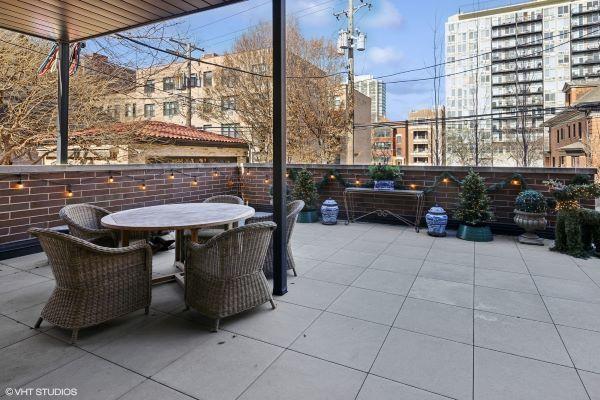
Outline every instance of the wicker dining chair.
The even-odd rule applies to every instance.
[[[211,228],[203,229],[199,230],[198,235],[198,243],[204,243],[213,237],[223,232],[231,226],[225,225]],[[245,203],[243,201],[240,197],[232,195],[217,195],[208,198],[203,201],[203,203],[222,203],[242,205]],[[186,237],[186,242],[189,241],[189,231],[186,231],[185,235]]]
[[[287,238],[286,256],[287,258],[287,269],[293,271],[294,276],[297,276],[296,267],[291,247],[291,238],[297,219],[299,213],[304,207],[305,203],[301,200],[296,200],[287,204],[286,230]],[[271,241],[265,262],[263,267],[265,275],[270,279],[273,275],[273,239]],[[247,222],[252,223],[253,222],[251,217]]]
[[[74,236],[102,246],[115,247],[118,243],[118,234],[116,231],[103,227],[100,222],[102,218],[110,213],[108,210],[94,205],[85,204],[78,204],[68,205],[62,208],[59,212],[59,217],[68,225],[70,234]]]
[[[213,329],[215,333],[218,329],[220,319],[236,314],[268,302],[275,308],[269,285],[262,269],[272,234],[277,225],[273,221],[242,226],[226,231],[203,244],[191,242],[188,245],[188,253],[185,271],[185,300],[186,308],[193,308],[202,314],[214,320]]]
[[[82,203],[78,204],[68,205],[62,208],[59,212],[59,217],[68,225],[70,234],[74,236],[101,246],[110,247],[118,247],[119,235],[117,231],[103,227],[100,220],[105,216],[110,214],[109,210],[90,204]],[[148,232],[131,232],[129,239],[130,244],[140,241],[146,242],[148,236]]]
[[[148,315],[151,301],[152,250],[148,244],[138,242],[130,246],[121,248],[112,248],[102,247],[76,237],[41,228],[32,228],[28,231],[40,240],[41,245],[47,256],[56,280],[56,286],[44,308],[35,326],[37,329],[44,319],[59,327],[72,330],[71,343],[76,342],[79,329],[96,325],[143,308]]]

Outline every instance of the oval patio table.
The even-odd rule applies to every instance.
[[[232,224],[250,218],[256,213],[252,207],[242,205],[219,203],[185,203],[183,204],[170,204],[131,209],[110,214],[102,218],[101,222],[103,226],[120,231],[121,246],[129,246],[129,232],[149,232],[167,230],[174,230],[176,234],[176,247],[175,266],[183,270],[183,230],[191,230],[191,240],[197,241],[199,229]],[[159,283],[179,278],[174,274],[153,279],[153,283]]]

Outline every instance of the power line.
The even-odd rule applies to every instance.
[[[479,69],[490,67],[493,64],[487,64],[485,65],[465,70],[447,74],[445,74],[435,77],[418,78],[385,82],[383,83],[389,84],[404,83],[424,81],[435,79],[437,78],[453,76]],[[388,76],[392,76],[401,74],[411,72],[429,69],[434,67],[474,58],[481,56],[479,55],[469,57],[458,60],[446,62],[410,70],[402,71],[386,75]],[[543,53],[569,43],[573,40],[568,38],[568,40],[547,48],[532,53],[530,56],[537,54]],[[584,38],[600,31],[600,29],[588,32],[587,34],[581,36],[580,38]],[[492,52],[481,53],[481,55],[491,54]],[[377,78],[385,77],[386,76],[381,76]],[[531,44],[536,42],[532,42]]]
[[[202,29],[215,24],[244,13],[251,11],[260,7],[264,5],[272,3],[271,2],[271,0],[268,0],[264,2],[257,5],[235,13],[219,19],[214,20],[208,23],[192,29],[188,32],[195,32]]]

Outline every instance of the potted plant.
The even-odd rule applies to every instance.
[[[486,224],[493,219],[493,214],[490,209],[490,200],[486,192],[485,184],[483,178],[472,170],[468,174],[462,182],[462,189],[459,195],[459,204],[454,214],[454,218],[460,221],[457,237],[466,240],[478,242],[492,241],[493,239],[490,227]]]
[[[369,167],[369,174],[374,183],[374,190],[394,190],[395,186],[395,182],[401,175],[400,170],[398,166],[377,164],[379,165],[373,165]]]
[[[546,215],[547,204],[543,195],[535,190],[525,190],[518,195],[515,202],[514,217],[514,222],[526,232],[518,237],[519,242],[526,244],[539,245],[543,245],[543,239],[538,236],[534,231],[545,229],[547,224]]]
[[[297,222],[302,223],[312,223],[318,221],[318,215],[317,206],[318,194],[316,185],[314,182],[312,173],[305,169],[299,171],[296,178],[292,195],[295,200],[300,200],[304,201],[305,205],[303,209],[299,214]]]

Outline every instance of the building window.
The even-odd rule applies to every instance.
[[[563,140],[564,138],[564,128],[561,127],[560,130],[560,139]]]
[[[178,112],[178,102],[173,101],[171,102],[164,102],[163,105],[163,116],[166,116],[171,117],[177,114]]]
[[[212,71],[207,71],[203,73],[204,88],[205,87],[212,87],[213,73]]]
[[[341,96],[334,96],[333,103],[335,111],[341,109],[342,101]]]
[[[150,94],[154,92],[155,90],[155,81],[153,80],[146,80],[145,84],[144,85],[144,93],[146,94]]]
[[[148,118],[149,117],[154,117],[155,115],[155,105],[153,104],[145,104],[144,107],[144,117]]]
[[[559,161],[559,165],[560,167],[564,167],[565,165],[565,156],[560,156]]]
[[[125,106],[125,116],[128,117],[135,117],[136,115],[136,104],[134,103],[127,103]]]
[[[164,78],[163,79],[163,90],[167,91],[169,90],[173,90],[175,87],[174,78],[172,77],[166,77]]]
[[[225,136],[234,137],[236,138],[239,137],[239,131],[238,133],[239,124],[223,124],[221,127],[221,134]]]
[[[571,126],[569,126],[571,125],[567,126],[568,134],[568,138],[572,137],[571,136]]]
[[[200,99],[201,105],[198,107],[200,116],[202,116],[202,114],[210,114],[212,111],[212,105],[213,107],[212,99],[208,98],[203,98],[205,99]]]
[[[109,116],[114,119],[119,119],[120,117],[120,107],[119,105],[115,105],[113,106],[108,106],[106,111]]]
[[[556,130],[556,142],[559,143],[560,141],[560,139],[559,130]]]
[[[196,73],[192,73],[190,77],[190,87],[198,87],[198,75]]]
[[[582,138],[582,124],[580,121],[578,124],[578,134],[579,138]]]
[[[221,100],[221,102],[222,110],[227,111],[232,111],[236,109],[236,106],[235,97],[229,96],[231,97],[226,97]]]

